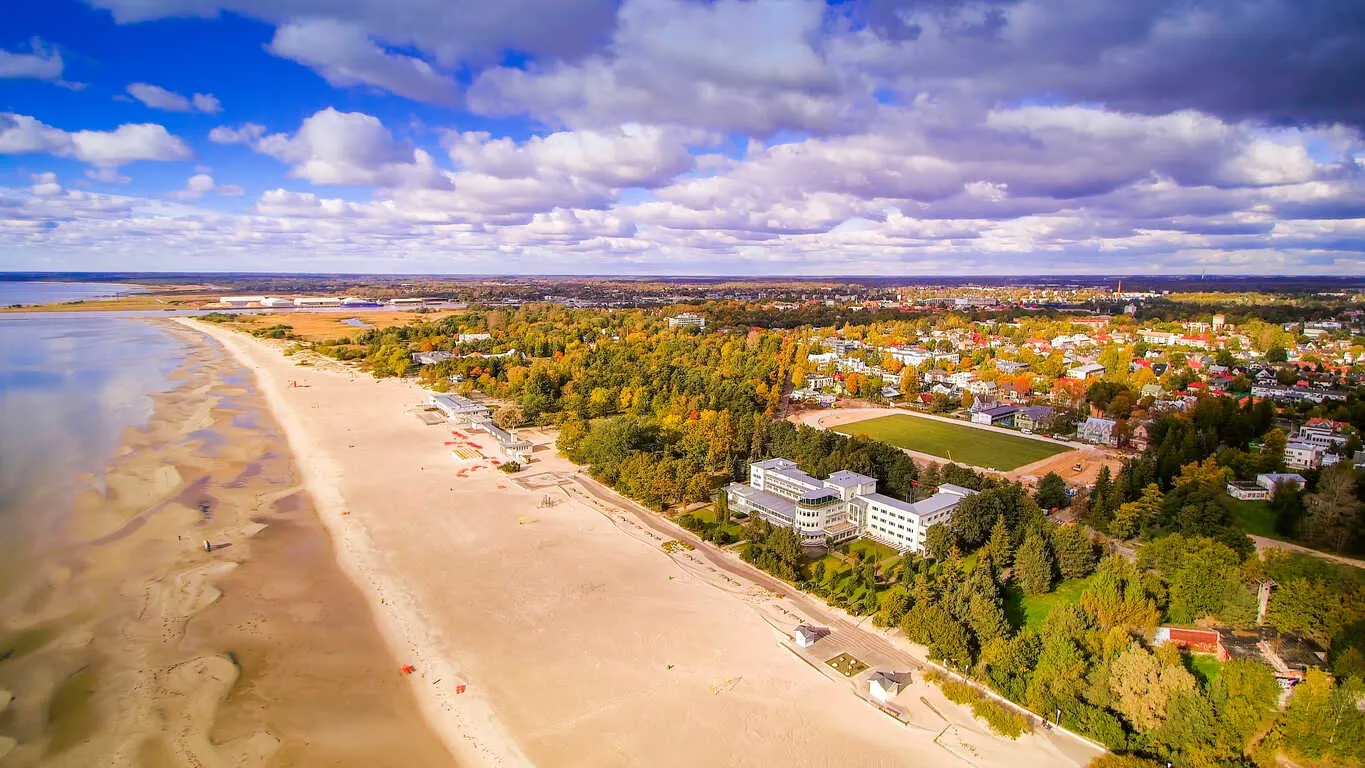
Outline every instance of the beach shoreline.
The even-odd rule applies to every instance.
[[[427,720],[463,765],[626,765],[765,764],[935,765],[971,754],[980,765],[1011,763],[1022,768],[1083,764],[1097,752],[1087,745],[1037,731],[1016,742],[996,735],[920,675],[924,668],[895,643],[876,639],[807,597],[781,594],[725,557],[668,539],[688,537],[655,520],[639,518],[632,505],[590,482],[554,449],[552,433],[523,429],[535,445],[530,464],[511,477],[496,471],[496,443],[453,424],[427,425],[412,413],[430,394],[408,380],[376,378],[295,345],[191,320],[176,320],[218,340],[254,374],[281,424],[347,573],[360,586],[395,657],[415,668],[409,679]],[[897,672],[918,671],[893,704],[898,716],[869,700],[865,681],[845,678],[829,669],[821,647],[802,651],[791,644],[791,626],[817,618],[831,621],[843,646]],[[479,457],[455,460],[450,444],[470,448]]]
[[[477,695],[466,695],[458,702],[452,686],[428,685],[426,681],[449,682],[460,678],[460,672],[439,650],[440,638],[422,616],[405,588],[375,556],[376,550],[360,526],[346,524],[347,503],[338,491],[339,470],[303,423],[303,417],[283,396],[289,382],[281,379],[277,366],[264,365],[260,353],[279,354],[272,350],[252,349],[245,335],[204,323],[176,317],[173,322],[202,333],[220,345],[254,376],[270,408],[280,424],[320,519],[330,534],[337,560],[348,577],[365,595],[373,617],[394,657],[416,668],[409,678],[425,719],[461,765],[524,766],[532,765],[503,730],[489,708],[481,706]]]

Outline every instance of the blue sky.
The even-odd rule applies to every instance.
[[[0,7],[0,270],[223,270],[603,274],[897,274],[1140,273],[1359,274],[1365,271],[1365,101],[1353,88],[1365,66],[1365,9],[1348,2],[1101,3],[1084,0],[716,0],[504,0],[496,4],[409,0],[15,0]]]

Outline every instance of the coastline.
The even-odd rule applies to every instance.
[[[585,479],[553,449],[551,434],[523,430],[536,446],[531,464],[514,476],[501,475],[488,461],[454,462],[445,443],[474,444],[486,458],[497,453],[486,437],[452,432],[453,424],[423,425],[410,411],[429,394],[407,381],[375,378],[313,353],[282,354],[286,346],[201,322],[176,320],[214,337],[256,375],[285,432],[347,572],[360,585],[395,656],[418,669],[409,679],[427,718],[463,764],[666,765],[787,763],[931,766],[950,760],[1029,767],[1085,763],[1095,751],[1034,732],[1017,742],[997,736],[917,674],[895,702],[906,717],[898,719],[867,701],[866,684],[844,678],[790,644],[789,629],[802,620],[827,617],[829,610],[764,587],[761,580],[728,568],[718,553],[667,549],[668,525],[629,516],[629,507]],[[862,640],[852,621],[830,618],[876,663],[916,671],[895,642]],[[467,692],[455,694],[450,677],[458,673]]]
[[[421,681],[454,681],[461,675],[440,650],[441,639],[424,621],[409,592],[374,555],[376,550],[361,527],[343,524],[348,513],[346,502],[338,490],[340,471],[303,422],[303,416],[284,399],[285,381],[280,380],[277,366],[263,365],[259,353],[278,354],[272,350],[250,349],[242,334],[176,317],[173,322],[202,333],[218,344],[254,376],[274,416],[280,424],[319,517],[331,536],[337,561],[350,580],[365,594],[370,611],[394,657],[418,669],[409,678],[425,719],[462,765],[532,766],[477,695],[466,695],[457,703],[453,686],[423,685]]]
[[[43,519],[41,510],[27,510],[43,527],[43,535],[30,541],[32,562],[0,598],[0,687],[16,693],[4,706],[5,766],[184,766],[253,768],[311,760],[339,766],[445,764],[450,753],[415,716],[417,703],[400,679],[376,626],[364,619],[364,599],[336,565],[326,536],[263,399],[231,356],[190,330],[162,326],[182,343],[167,390],[150,392],[151,410],[145,422],[125,429],[102,469],[73,480],[71,508]]]

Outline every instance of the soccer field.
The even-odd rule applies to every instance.
[[[864,434],[872,439],[956,462],[1003,471],[1007,471],[1070,450],[1065,446],[1030,438],[904,414],[895,414],[832,427],[834,431],[850,435]]]

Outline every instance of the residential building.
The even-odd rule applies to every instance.
[[[707,321],[701,316],[691,313],[682,313],[668,319],[668,327],[673,328],[682,327],[704,329]]]
[[[811,390],[818,390],[832,388],[835,384],[835,380],[833,376],[828,374],[807,374],[805,378],[805,388]]]
[[[1066,373],[1067,377],[1077,379],[1083,380],[1102,377],[1106,371],[1105,367],[1097,363],[1086,363],[1069,368]]]
[[[1021,429],[1031,431],[1042,431],[1048,428],[1054,416],[1054,409],[1048,406],[1035,405],[1019,408],[1013,417],[1014,426]]]
[[[1077,429],[1077,439],[1082,441],[1105,445],[1115,445],[1116,441],[1114,433],[1116,421],[1100,417],[1089,417]]]
[[[918,502],[906,502],[878,493],[876,479],[842,469],[822,481],[799,469],[795,462],[782,458],[774,458],[750,464],[749,484],[732,483],[725,489],[731,509],[757,515],[771,524],[794,529],[806,546],[834,546],[864,535],[902,551],[922,551],[925,531],[933,525],[945,522],[959,502],[975,491],[948,484],[940,486],[936,494]]]
[[[1285,466],[1294,469],[1315,469],[1321,466],[1324,452],[1322,448],[1311,444],[1300,442],[1289,442],[1286,446],[1284,453]]]
[[[995,360],[994,365],[997,370],[1005,374],[1016,374],[1028,370],[1029,364],[1024,362],[1004,360]]]

